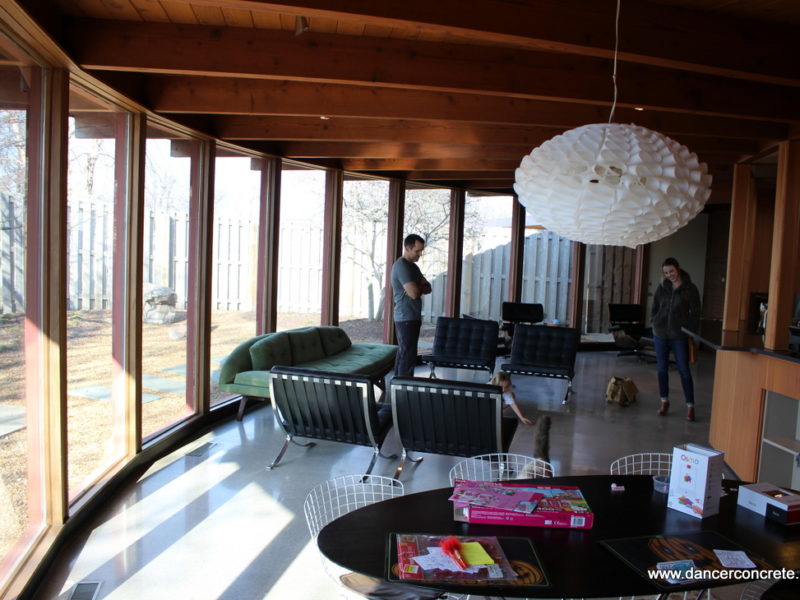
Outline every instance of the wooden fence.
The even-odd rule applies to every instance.
[[[111,307],[114,227],[111,207],[100,203],[70,204],[69,227],[69,310],[107,309]],[[214,222],[213,281],[213,308],[217,310],[253,310],[255,301],[257,280],[256,255],[258,230],[255,222],[220,216]],[[278,311],[305,313],[319,312],[322,274],[322,226],[308,222],[287,220],[281,224]],[[167,286],[177,293],[179,310],[187,306],[188,240],[188,214],[148,211],[143,215],[145,224],[143,265],[145,288]],[[526,237],[522,300],[544,304],[547,319],[566,320],[570,285],[571,243],[551,232],[545,231]],[[347,236],[355,242],[342,248],[340,313],[349,318],[379,318],[382,304],[383,265],[376,265],[375,256],[383,256],[380,236],[375,240],[364,231],[362,248],[358,237]],[[502,303],[508,295],[509,244],[464,257],[461,312],[489,319],[500,319]],[[24,227],[2,227],[0,235],[1,312],[23,312],[24,305]],[[448,277],[446,271],[431,277],[433,292],[425,298],[424,319],[430,323],[443,313]],[[3,223],[10,224],[19,220],[19,207],[2,197],[0,207]],[[367,244],[378,248],[378,253],[364,251]]]

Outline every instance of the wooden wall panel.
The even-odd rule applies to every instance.
[[[765,389],[796,398],[800,397],[800,363],[772,356],[744,351],[717,351],[712,412],[709,440],[713,447],[726,453],[725,460],[741,479],[756,482],[760,450],[760,443],[764,410]]]
[[[755,481],[760,446],[761,416],[763,409],[763,375],[760,363],[761,355],[738,351],[718,351],[716,358],[714,389],[709,440],[713,447],[726,453],[725,460],[741,479]]]

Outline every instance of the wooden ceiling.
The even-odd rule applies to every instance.
[[[534,147],[568,128],[608,120],[611,101],[616,0],[54,0],[19,0],[80,67],[149,109],[209,134],[250,148],[323,166],[482,191],[511,192],[515,167]],[[726,201],[733,163],[787,138],[800,120],[800,4],[794,0],[622,0],[620,13],[617,122],[633,122],[665,133],[696,152],[715,177],[714,200]]]

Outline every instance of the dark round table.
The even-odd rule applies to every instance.
[[[599,542],[605,540],[665,534],[674,535],[705,531],[715,532],[776,568],[800,569],[800,526],[784,527],[736,504],[737,481],[725,481],[723,487],[728,494],[721,499],[720,514],[701,520],[666,507],[666,495],[653,491],[651,475],[624,476],[596,475],[563,477],[534,480],[537,484],[579,486],[595,516],[594,527],[589,530],[469,524],[454,521],[452,503],[448,501],[452,488],[437,489],[403,496],[374,504],[354,511],[335,520],[322,529],[317,540],[320,551],[329,559],[349,570],[384,579],[388,575],[387,543],[391,533],[515,537],[526,537],[531,540],[549,582],[548,587],[436,585],[455,592],[512,597],[606,597],[665,593],[665,589],[657,587]],[[684,586],[678,589],[698,589],[734,583],[716,581]],[[790,597],[800,597],[797,581],[780,585],[775,589],[789,588]],[[610,492],[611,482],[623,485],[625,492]]]

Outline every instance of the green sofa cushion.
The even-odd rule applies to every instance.
[[[253,370],[268,370],[275,364],[287,366],[293,366],[293,354],[290,339],[290,335],[286,332],[279,332],[267,335],[260,339],[251,346],[249,351]]]
[[[322,342],[325,356],[331,356],[345,351],[350,348],[352,344],[350,339],[345,331],[338,327],[332,326],[321,326],[317,328]]]
[[[320,327],[314,326],[292,330],[285,332],[289,337],[293,362],[291,365],[300,365],[321,359],[326,356],[318,330]]]
[[[396,352],[396,346],[380,344],[357,343],[352,345],[346,350],[337,354],[297,365],[303,368],[340,373],[345,373],[371,376],[388,370],[392,366]]]
[[[263,370],[255,370],[253,371],[244,371],[237,374],[235,378],[234,383],[239,385],[269,387],[269,371]]]

